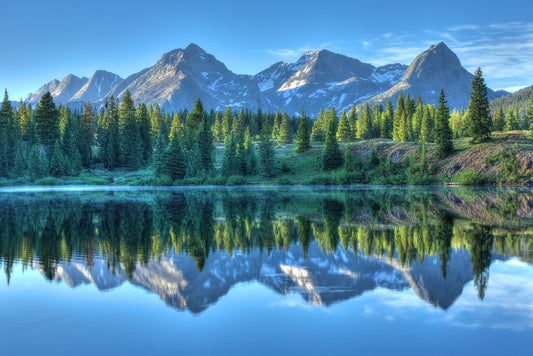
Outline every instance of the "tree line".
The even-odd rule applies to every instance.
[[[487,98],[487,88],[479,68],[473,80],[470,103],[466,111],[450,113],[443,90],[440,96],[438,106],[423,104],[419,95],[416,100],[400,93],[395,108],[389,98],[384,106],[375,103],[371,111],[369,103],[341,111],[340,118],[334,108],[321,110],[316,120],[309,119],[304,110],[300,116],[289,116],[286,111],[272,113],[245,109],[235,113],[228,107],[224,113],[205,110],[199,98],[190,112],[186,110],[174,113],[164,112],[159,106],[135,105],[128,90],[120,101],[111,95],[100,109],[87,102],[81,111],[72,111],[67,105],[57,108],[50,93],[45,93],[35,109],[21,101],[18,110],[12,107],[6,90],[0,113],[0,177],[28,177],[33,180],[49,175],[57,177],[79,174],[82,169],[95,168],[133,170],[151,167],[162,184],[189,178],[228,177],[260,174],[265,177],[275,176],[278,164],[275,158],[275,147],[297,142],[296,154],[301,154],[311,148],[311,141],[323,144],[322,167],[325,171],[352,164],[351,153],[339,151],[339,143],[379,138],[403,142],[435,143],[437,147],[437,156],[444,157],[453,151],[452,138],[471,136],[474,143],[489,139],[492,131],[503,128],[514,129],[526,126],[512,113],[504,118],[498,110],[492,119]],[[225,143],[222,162],[215,162],[215,143]],[[530,109],[533,116],[533,100]]]

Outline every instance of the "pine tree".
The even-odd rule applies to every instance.
[[[244,113],[242,109],[237,116],[233,120],[232,126],[232,130],[234,133],[236,142],[239,144],[242,144],[244,139],[243,135],[244,133]]]
[[[187,114],[186,120],[185,131],[185,150],[191,150],[198,139],[198,133],[202,120],[206,114],[204,110],[203,105],[199,97],[194,104],[193,110]]]
[[[353,136],[351,130],[345,110],[343,110],[340,119],[339,126],[337,132],[337,140],[341,142],[351,142]]]
[[[166,161],[167,151],[168,146],[162,134],[160,133],[155,143],[154,150],[152,157],[152,165],[155,175],[159,177],[167,173]]]
[[[468,108],[468,123],[469,133],[472,137],[472,142],[478,142],[491,138],[492,120],[490,114],[488,98],[486,85],[482,76],[481,68],[477,68],[472,84],[472,91],[470,94],[470,100]]]
[[[350,112],[349,119],[350,130],[352,135],[351,140],[354,141],[357,137],[357,125],[358,117],[356,108],[355,104],[353,104]]]
[[[126,91],[120,107],[119,114],[121,124],[122,122],[120,135],[121,139],[120,145],[121,161],[126,168],[133,169],[137,169],[141,166],[142,160],[142,152],[139,131],[135,114],[134,104],[129,91]]]
[[[253,143],[251,137],[250,131],[250,127],[247,127],[246,131],[245,132],[245,139],[244,146],[246,158],[246,174],[254,174],[256,170],[257,166],[257,160],[255,155]]]
[[[226,138],[224,153],[221,170],[223,176],[229,177],[233,175],[237,175],[239,173],[239,169],[237,159],[237,145],[235,141],[235,136],[233,130]]]
[[[95,134],[96,124],[96,117],[92,106],[88,100],[84,106],[84,110],[78,122],[78,133],[77,137],[78,141],[77,143],[80,153],[83,167],[90,167],[92,159],[92,145]]]
[[[405,108],[403,96],[401,92],[400,91],[399,95],[395,112],[394,111],[393,126],[392,139],[395,141],[402,141],[401,136],[401,128],[404,123],[405,119]]]
[[[525,121],[528,122],[529,126],[533,133],[533,95],[531,95],[529,108],[525,116]]]
[[[213,144],[213,139],[211,130],[208,123],[208,119],[206,115],[204,115],[201,121],[198,134],[198,146],[200,158],[200,165],[199,170],[204,172],[207,174],[213,170],[213,155],[215,148]]]
[[[437,110],[435,126],[435,141],[437,145],[437,155],[441,157],[445,157],[453,152],[452,133],[449,122],[450,117],[449,110],[447,106],[444,92],[441,88],[441,92],[439,98],[439,107]]]
[[[170,127],[169,142],[173,140],[174,136],[178,136],[179,139],[182,140],[184,139],[184,130],[183,125],[180,119],[179,113],[175,113],[177,114],[174,114],[172,122]],[[163,135],[162,134],[163,139],[165,139]]]
[[[28,142],[32,144],[36,143],[36,131],[31,104],[26,105],[24,102],[21,102],[19,111],[20,115],[20,129],[23,142]]]
[[[271,178],[275,175],[274,166],[274,149],[270,140],[271,133],[270,123],[267,116],[261,132],[259,151],[259,168],[261,175],[267,178]]]
[[[505,119],[506,123],[505,126],[504,131],[509,131],[518,130],[520,125],[517,116],[516,116],[512,107],[509,107],[509,109],[507,115]]]
[[[36,116],[35,120],[38,137],[41,143],[45,146],[50,149],[52,148],[56,140],[58,140],[60,136],[59,123],[59,113],[53,101],[52,95],[48,92],[42,96],[36,111]]]
[[[357,138],[359,139],[363,139],[363,140],[371,138],[372,129],[371,124],[371,116],[369,107],[368,103],[365,103],[364,107],[358,121],[357,129]]]
[[[305,111],[302,111],[302,116],[301,116],[297,134],[297,143],[296,154],[300,154],[307,151],[311,148],[310,143],[310,138],[308,126],[308,119],[306,115]]]
[[[221,119],[220,114],[217,110],[215,119],[215,123],[213,126],[213,136],[214,142],[220,143],[223,142],[224,138],[223,128],[222,117]]]
[[[274,140],[278,140],[279,139],[279,135],[281,123],[281,116],[279,111],[277,111],[275,116],[272,128],[272,137],[270,137]]]
[[[229,105],[226,109],[222,119],[223,140],[228,137],[232,129],[233,121],[233,115],[230,108]]]
[[[433,122],[430,110],[428,106],[426,106],[424,110],[424,114],[422,120],[419,139],[421,143],[428,143],[433,142],[432,135],[433,137]]]
[[[57,142],[56,140],[50,162],[50,173],[52,176],[59,177],[65,174],[65,160],[58,140]]]
[[[505,120],[503,112],[503,108],[501,104],[500,105],[494,116],[493,125],[494,132],[495,131],[503,131],[505,126]]]
[[[420,96],[421,95],[418,95],[416,104],[416,108],[413,116],[412,123],[412,137],[413,141],[418,141],[420,138],[420,134],[424,113],[424,108],[422,100]]]
[[[382,115],[381,133],[381,137],[384,138],[391,139],[392,137],[393,130],[394,124],[394,112],[391,100],[388,97],[386,104],[385,110],[383,116]]]
[[[136,112],[136,117],[139,130],[140,142],[141,146],[143,166],[150,164],[152,153],[151,123],[147,107],[144,103],[138,105]]]
[[[278,143],[281,144],[292,144],[293,141],[291,131],[289,120],[289,118],[286,111],[284,111],[280,127]]]
[[[11,103],[9,100],[7,90],[5,90],[4,98],[1,105],[0,114],[0,176],[7,176],[13,162],[11,158],[12,149],[13,147],[11,143],[12,139],[10,137],[12,118],[12,108]]]
[[[320,142],[324,142],[325,137],[324,116],[323,110],[321,109],[319,114],[317,118],[315,119],[312,127],[311,138],[312,141]]]
[[[168,149],[166,150],[165,163],[165,167],[164,171],[170,176],[172,180],[179,180],[184,178],[186,174],[187,167],[185,154],[181,139],[176,134],[170,142]]]
[[[102,159],[105,167],[112,170],[118,166],[120,161],[120,143],[119,112],[113,95],[111,95],[106,103],[105,108],[103,123],[99,128],[99,133],[98,138],[100,147],[102,154]]]
[[[326,171],[334,169],[342,165],[343,161],[341,153],[339,149],[338,144],[335,133],[336,129],[334,120],[328,120],[324,148],[322,158],[322,168]]]

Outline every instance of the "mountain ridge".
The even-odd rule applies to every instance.
[[[394,100],[401,91],[414,96],[421,94],[424,103],[436,103],[440,89],[444,87],[450,108],[467,107],[472,74],[462,67],[458,57],[444,43],[440,42],[419,54],[409,66],[397,63],[377,67],[350,57],[324,49],[306,52],[294,63],[277,62],[254,75],[237,74],[228,69],[225,64],[193,42],[183,49],[179,48],[165,53],[154,65],[123,78],[113,73],[101,70],[96,71],[91,78],[79,78],[71,73],[60,82],[56,79],[44,85],[35,92],[29,94],[25,101],[35,106],[46,91],[50,91],[56,103],[79,107],[81,103],[88,101],[101,107],[111,95],[121,98],[128,89],[134,101],[159,106],[168,111],[177,111],[185,108],[190,109],[197,98],[201,99],[206,109],[223,110],[228,106],[235,110],[247,108],[254,110],[261,109],[265,111],[286,111],[292,115],[298,115],[304,108],[310,116],[316,116],[321,108],[334,107],[338,111],[366,102],[382,102],[389,98]],[[489,90],[490,100],[507,94]]]

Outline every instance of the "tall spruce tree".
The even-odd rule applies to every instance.
[[[193,108],[191,112],[187,114],[186,118],[185,133],[185,150],[192,150],[194,146],[198,139],[198,134],[202,120],[207,114],[205,112],[201,100],[198,98],[195,102]]]
[[[11,135],[13,135],[12,125],[13,121],[12,117],[13,113],[11,103],[9,100],[7,90],[5,90],[4,98],[1,105],[0,114],[0,176],[7,176],[7,175],[14,163],[13,157],[14,139]]]
[[[292,144],[293,140],[292,137],[290,124],[288,115],[286,111],[284,111],[281,121],[278,143],[281,144]]]
[[[428,106],[424,107],[424,112],[421,125],[419,138],[420,142],[424,143],[428,143],[433,142],[433,121],[432,117],[431,112]]]
[[[392,137],[393,130],[394,124],[394,112],[391,100],[388,97],[386,104],[384,113],[382,116],[381,133],[381,137],[384,138],[391,139]]]
[[[123,166],[130,169],[137,169],[141,166],[142,160],[142,152],[139,131],[135,114],[135,107],[129,91],[127,90],[124,96],[120,107],[119,114],[120,121],[122,124],[120,135],[121,139],[120,145],[121,159]]]
[[[469,133],[472,137],[472,141],[475,143],[491,138],[492,122],[489,107],[488,94],[487,87],[482,76],[482,72],[480,68],[475,71],[475,75],[472,81],[472,91],[470,94],[470,100],[468,108],[467,115]]]
[[[213,155],[215,148],[213,142],[212,132],[210,128],[208,123],[208,119],[207,115],[204,115],[201,121],[198,134],[198,146],[200,158],[200,165],[199,170],[207,174],[213,170]]]
[[[170,176],[172,180],[179,180],[184,178],[186,174],[187,168],[187,163],[184,150],[181,139],[176,134],[170,142],[168,149],[166,151],[165,163],[165,167],[164,171]]]
[[[336,126],[334,120],[328,120],[324,148],[322,158],[322,169],[326,171],[332,170],[337,168],[343,164],[342,153],[341,155],[336,137]]]
[[[351,130],[345,110],[343,110],[340,117],[339,126],[337,132],[337,140],[341,142],[351,142],[353,136]]]
[[[447,103],[444,92],[441,88],[441,92],[439,98],[439,106],[437,110],[435,125],[435,141],[437,145],[436,153],[439,157],[443,157],[447,156],[453,152],[453,144],[452,139],[453,135],[451,130],[449,121],[450,117],[449,110],[447,106]]]
[[[356,108],[355,104],[353,104],[351,110],[350,109],[349,120],[350,130],[352,135],[351,140],[354,141],[357,137],[357,125],[358,117]]]
[[[248,174],[253,174],[256,172],[257,164],[257,160],[255,155],[253,143],[251,137],[250,131],[250,127],[248,126],[245,132],[245,136],[244,147],[246,159],[246,169],[245,173]]]
[[[357,129],[357,138],[359,139],[363,139],[363,140],[371,138],[372,133],[371,120],[371,116],[370,109],[368,103],[365,103],[361,114],[358,121]]]
[[[325,134],[325,124],[324,113],[322,109],[321,109],[318,116],[314,121],[312,128],[311,137],[310,137],[312,141],[320,142],[324,142]]]
[[[224,141],[223,125],[222,118],[217,110],[215,118],[215,122],[212,129],[214,142],[220,143]]]
[[[232,129],[233,121],[233,115],[230,107],[228,106],[226,109],[222,119],[222,121],[223,141],[229,135]]]
[[[530,100],[530,102],[528,110],[525,116],[525,121],[527,121],[532,132],[533,132],[533,95],[531,95]]]
[[[505,120],[506,121],[504,131],[510,131],[517,130],[520,128],[520,124],[516,115],[512,107],[509,107]]]
[[[184,130],[183,125],[180,119],[179,113],[175,113],[170,127],[170,133],[168,138],[170,142],[175,137],[173,136],[178,136],[180,140],[184,140]]]
[[[143,165],[149,165],[151,161],[152,151],[151,123],[147,107],[144,103],[140,103],[136,110],[136,117],[139,130],[140,141],[142,154]]]
[[[42,96],[36,111],[36,116],[35,120],[38,137],[40,142],[51,151],[55,141],[59,139],[60,135],[59,122],[59,113],[53,101],[52,95],[48,92]]]
[[[503,131],[505,127],[505,119],[502,106],[500,103],[500,105],[496,112],[495,113],[493,123],[493,127],[494,131]]]
[[[239,174],[240,172],[237,156],[237,144],[235,138],[233,130],[226,138],[225,142],[225,146],[223,159],[222,164],[221,171],[224,176],[228,177]]]
[[[277,111],[275,116],[271,131],[272,133],[272,138],[273,140],[277,140],[279,139],[279,135],[281,124],[281,115],[279,111]]]
[[[272,178],[275,174],[274,157],[274,150],[271,140],[270,142],[271,132],[270,123],[267,117],[263,125],[260,138],[259,153],[259,170],[262,176],[268,178]]]
[[[394,113],[392,139],[395,141],[402,141],[402,126],[405,120],[405,105],[403,97],[402,92],[400,92],[397,102],[396,109]]]
[[[120,149],[121,139],[120,141],[119,111],[114,98],[112,94],[106,103],[105,108],[103,123],[99,128],[98,140],[102,154],[102,159],[105,167],[112,170],[116,168],[120,163]]]
[[[300,154],[307,151],[311,148],[310,143],[310,138],[308,124],[308,119],[306,115],[305,111],[302,111],[302,115],[300,121],[297,133],[297,143],[296,154]]]

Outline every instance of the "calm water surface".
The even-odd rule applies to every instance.
[[[277,189],[245,189],[90,191],[3,190],[0,194],[0,354],[239,354],[424,354],[530,354],[533,331],[533,192],[527,189],[461,189],[380,188],[347,190]]]

